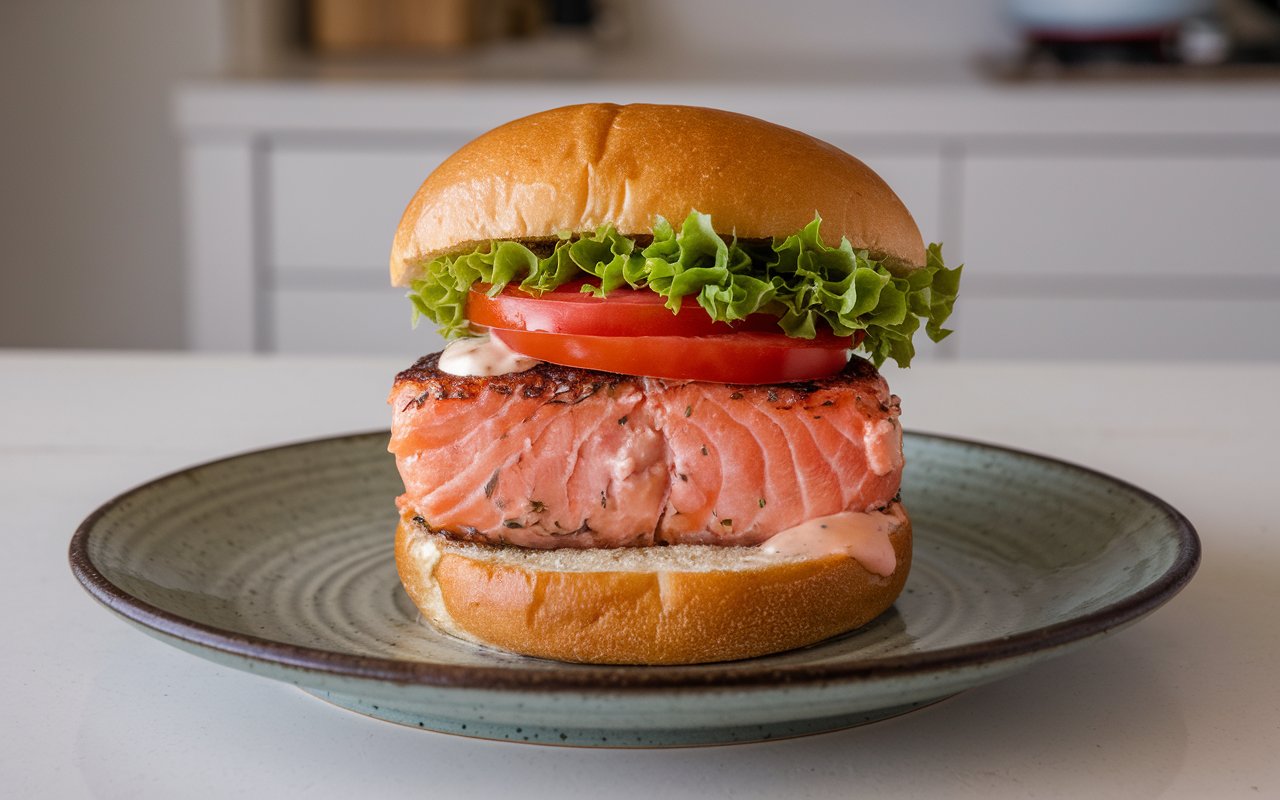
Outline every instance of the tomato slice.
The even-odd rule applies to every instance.
[[[781,333],[741,332],[701,336],[662,335],[646,336],[605,336],[494,328],[489,332],[512,350],[533,358],[569,366],[651,377],[739,384],[768,384],[808,380],[828,376],[840,371],[848,361],[848,353],[862,337],[839,337],[821,334],[813,340],[795,339]]]
[[[483,285],[471,290],[466,314],[473,325],[489,329],[491,334],[514,351],[536,359],[569,366],[651,377],[742,384],[766,384],[808,380],[833,375],[848,362],[848,352],[862,340],[862,331],[852,337],[838,337],[828,332],[809,340],[788,337],[778,329],[775,317],[762,313],[731,324],[712,320],[692,297],[683,297],[680,314],[673,314],[665,305],[666,299],[649,290],[617,289],[603,299],[580,291],[581,280],[534,297],[511,285],[490,298]]]
[[[576,281],[536,297],[511,285],[493,297],[486,295],[484,286],[472,289],[468,298],[467,317],[475,324],[489,328],[603,336],[705,336],[744,331],[778,332],[777,319],[769,315],[756,315],[734,323],[718,322],[710,318],[692,296],[684,297],[678,315],[667,308],[665,298],[650,290],[616,289],[603,298],[579,291],[584,282]]]

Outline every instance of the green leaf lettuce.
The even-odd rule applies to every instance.
[[[415,325],[423,316],[435,323],[446,339],[470,335],[466,312],[467,295],[475,284],[487,285],[490,296],[513,284],[533,296],[585,278],[582,291],[603,297],[620,288],[647,289],[667,299],[665,305],[676,313],[688,295],[714,320],[732,322],[757,313],[776,317],[781,331],[794,338],[812,338],[823,328],[843,337],[865,330],[862,348],[878,367],[890,358],[905,368],[915,354],[912,338],[923,322],[926,335],[937,343],[952,332],[944,327],[958,293],[962,267],[946,268],[939,244],[928,245],[926,266],[913,271],[893,270],[863,250],[855,250],[845,238],[833,248],[822,241],[818,217],[795,234],[770,243],[727,241],[714,231],[709,215],[691,212],[678,231],[665,219],[656,218],[651,242],[645,247],[607,225],[588,235],[561,238],[544,258],[516,241],[493,241],[469,253],[443,256],[424,263],[409,292]]]

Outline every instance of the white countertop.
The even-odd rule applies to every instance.
[[[1001,443],[1073,460],[1129,480],[1172,502],[1197,525],[1205,548],[1201,571],[1182,594],[1139,624],[1093,646],[909,715],[857,729],[789,741],[672,751],[590,751],[476,741],[398,727],[328,706],[289,686],[214,665],[143,636],[100,607],[76,584],[66,564],[66,545],[79,520],[110,496],[159,474],[240,450],[316,436],[386,426],[383,398],[398,362],[384,359],[282,358],[0,351],[0,534],[6,544],[0,583],[0,719],[0,784],[11,797],[379,797],[402,791],[434,797],[657,797],[1056,797],[1280,797],[1280,621],[1280,527],[1276,523],[1280,367],[1263,365],[930,363],[887,377],[903,399],[905,426]]]
[[[1205,138],[1232,137],[1236,147],[1271,153],[1280,130],[1280,79],[1228,80],[1001,81],[988,78],[973,60],[899,61],[844,59],[705,61],[646,59],[643,54],[611,59],[579,52],[524,57],[517,50],[491,59],[411,66],[335,61],[245,75],[191,80],[178,92],[174,112],[178,128],[189,136],[218,138],[262,134],[403,136],[418,133],[473,135],[515,118],[562,105],[589,102],[648,102],[715,106],[793,126],[820,137],[839,133],[907,140],[907,145],[958,140],[969,143],[1022,141],[1029,137],[1088,148],[1092,137],[1159,137],[1175,146],[1194,145]]]

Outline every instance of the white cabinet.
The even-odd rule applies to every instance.
[[[1127,276],[1195,278],[1197,283],[1243,275],[1280,275],[1280,157],[1241,157],[1222,146],[1215,155],[1153,156],[1142,154],[1087,156],[1051,152],[1016,157],[970,156],[963,161],[963,254],[988,276],[1051,276],[1066,277]]]
[[[423,179],[450,154],[457,145],[417,146],[369,141],[357,145],[284,143],[270,148],[267,158],[268,229],[270,236],[269,259],[273,269],[289,271],[386,269],[391,240],[403,210]]]
[[[394,232],[404,208],[428,173],[469,137],[462,136],[426,144],[371,137],[352,143],[345,140],[309,142],[283,141],[270,145],[265,154],[262,236],[265,240],[261,299],[261,350],[292,353],[399,354],[411,359],[444,345],[428,320],[411,329],[411,307],[402,290],[389,285],[388,259]]]
[[[256,241],[265,232],[255,201],[255,151],[247,139],[233,138],[200,142],[185,149],[183,166],[186,192],[185,223],[186,320],[188,343],[196,349],[238,351],[263,349],[260,313],[261,286],[255,257]]]
[[[992,297],[978,292],[962,297],[954,323],[957,333],[946,341],[958,357],[1011,358],[1060,358],[1066,360],[1099,361],[1134,359],[1160,360],[1199,359],[1277,359],[1277,337],[1280,303],[1275,299],[1230,298],[1205,301],[1194,299],[1048,296]]]
[[[1280,358],[1280,244],[1280,156],[1241,156],[1225,143],[1214,150],[1177,154],[1133,152],[1097,155],[1050,151],[1018,156],[972,155],[963,161],[960,254],[973,265],[956,319],[957,333],[949,344],[959,356],[1091,358]]]

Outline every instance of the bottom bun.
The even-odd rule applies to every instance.
[[[396,562],[403,586],[425,617],[442,631],[462,639],[526,655],[571,662],[611,664],[687,664],[747,658],[797,648],[860,627],[887,610],[903,589],[911,561],[911,524],[904,511],[894,503],[902,523],[889,534],[898,562],[890,576],[875,575],[850,556],[797,557],[764,553],[760,548],[695,545],[638,548],[537,550],[457,542],[403,519],[396,532]]]

